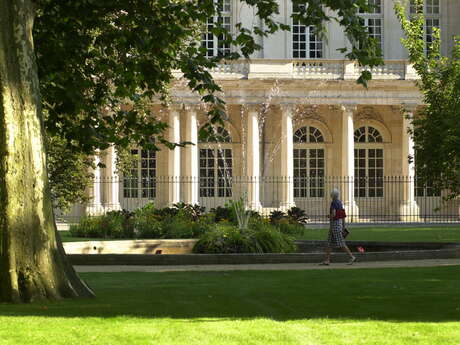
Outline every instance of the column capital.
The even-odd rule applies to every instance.
[[[405,113],[409,113],[413,114],[416,110],[416,108],[420,105],[416,103],[402,103],[401,106],[403,112]]]
[[[342,111],[347,112],[355,113],[357,110],[358,105],[353,103],[351,104],[341,104],[340,107]]]
[[[297,104],[293,103],[280,103],[279,105],[281,110],[283,114],[283,115],[287,115],[292,117],[294,112],[297,107]]]
[[[253,103],[249,103],[251,104],[243,104],[242,107],[245,113],[261,113],[263,109],[263,105],[258,103],[257,104]]]

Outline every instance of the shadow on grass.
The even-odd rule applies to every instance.
[[[345,270],[297,271],[182,272],[154,273],[88,273],[80,275],[96,290],[97,298],[89,300],[69,300],[52,303],[37,303],[29,305],[16,305],[0,304],[0,316],[94,317],[105,318],[119,316],[150,318],[188,319],[192,322],[199,320],[268,318],[280,321],[317,318],[382,320],[424,322],[460,321],[460,266],[452,267]]]

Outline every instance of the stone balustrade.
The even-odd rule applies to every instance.
[[[367,70],[371,71],[374,80],[411,80],[418,79],[416,72],[411,64],[406,60],[386,60],[384,65],[371,68],[360,66],[355,61],[345,60],[311,59],[300,60],[292,59],[253,59],[249,61],[240,60],[223,62],[211,70],[211,73],[215,79],[305,79],[344,80],[350,80],[358,78],[362,71]],[[181,73],[175,73],[177,78],[181,77]]]

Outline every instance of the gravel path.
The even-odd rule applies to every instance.
[[[304,263],[294,264],[253,264],[247,265],[243,264],[239,265],[192,265],[170,266],[134,266],[122,265],[90,266],[74,266],[77,272],[163,272],[186,271],[225,271],[248,270],[294,270],[339,269],[385,268],[404,267],[427,267],[450,266],[460,266],[460,259],[432,259],[428,260],[385,261],[377,262],[358,262],[352,265],[348,265],[345,263],[333,263],[329,266],[320,266],[317,264]]]

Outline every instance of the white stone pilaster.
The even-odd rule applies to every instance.
[[[120,186],[120,178],[118,173],[116,164],[117,158],[117,151],[114,145],[109,150],[109,155],[110,159],[109,163],[110,175],[110,187],[109,189],[110,205],[107,207],[111,210],[121,210],[120,200],[119,196]]]
[[[400,208],[400,212],[402,220],[409,220],[414,221],[419,219],[419,207],[415,199],[415,158],[414,143],[412,134],[408,132],[413,131],[413,125],[412,121],[416,106],[416,105],[404,105],[405,113],[403,116],[403,121],[401,137],[402,141],[402,166],[401,170],[402,176],[402,184],[403,188],[402,195],[402,203]]]
[[[294,197],[293,149],[293,115],[295,105],[291,104],[282,104],[281,107],[282,114],[281,133],[281,148],[280,146],[281,156],[280,162],[281,168],[281,196],[280,207],[283,209],[288,209],[295,206]]]
[[[185,115],[186,120],[185,129],[185,141],[192,143],[187,145],[184,150],[185,156],[184,163],[185,165],[183,170],[184,172],[183,182],[184,190],[184,202],[191,204],[198,204],[199,180],[199,170],[198,132],[197,112],[195,107],[191,106],[186,106],[185,109],[186,114]]]
[[[94,176],[92,190],[92,199],[90,203],[85,210],[88,215],[96,215],[104,213],[104,208],[102,204],[101,192],[102,184],[102,174],[101,169],[99,165],[101,161],[100,156],[99,150],[95,155],[94,160],[95,167],[94,172]]]
[[[181,147],[175,147],[174,149],[168,151],[168,174],[167,178],[168,188],[168,198],[167,202],[169,206],[171,206],[176,203],[180,202],[180,198],[181,160]],[[181,141],[180,134],[180,112],[178,107],[172,107],[169,112],[169,117],[168,140],[173,143],[178,143]]]
[[[257,209],[261,208],[260,197],[260,146],[259,123],[259,112],[260,110],[258,106],[249,106],[247,114],[247,153],[246,157],[247,161],[246,168],[247,166],[248,190],[248,206],[252,209]]]
[[[341,186],[335,186],[342,192],[342,199],[347,215],[349,221],[358,217],[358,207],[355,201],[354,194],[354,185],[355,181],[354,170],[354,121],[353,116],[357,109],[355,103],[350,105],[342,105],[342,154],[341,156],[342,160],[341,164],[342,168],[342,175],[341,179],[345,179],[341,182]]]

